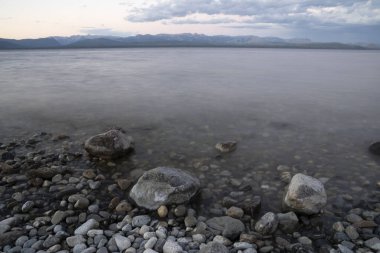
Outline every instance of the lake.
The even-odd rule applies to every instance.
[[[128,158],[116,162],[116,171],[127,175],[132,170],[138,169],[147,170],[160,165],[178,167],[191,171],[200,177],[206,190],[212,193],[208,198],[207,212],[217,209],[221,198],[228,192],[234,191],[244,184],[249,184],[255,193],[262,196],[264,210],[279,210],[285,184],[281,180],[281,174],[276,167],[283,165],[288,166],[291,173],[301,172],[323,179],[331,203],[337,196],[348,194],[355,199],[366,199],[368,190],[375,188],[380,176],[380,159],[368,153],[368,145],[380,139],[380,51],[273,49],[176,48],[139,49],[111,49],[0,51],[0,143],[31,136],[37,132],[70,135],[76,150],[81,150],[80,144],[90,136],[115,126],[123,128],[136,141],[136,152]],[[231,154],[219,155],[214,147],[218,141],[238,140],[237,150]],[[200,206],[204,211],[207,203],[201,201]]]

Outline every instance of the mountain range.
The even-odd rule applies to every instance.
[[[333,42],[314,42],[307,39],[283,39],[275,37],[241,36],[224,36],[226,35],[211,36],[200,34],[160,34],[156,35],[138,35],[125,37],[90,35],[78,35],[67,37],[51,37],[35,39],[23,39],[19,40],[11,39],[4,39],[0,38],[0,49],[4,50],[9,49],[32,49],[75,48],[115,48],[138,47],[230,47],[275,48],[303,48],[326,49],[380,49],[380,45],[366,44],[348,44]]]

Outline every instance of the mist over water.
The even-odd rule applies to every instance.
[[[171,165],[197,171],[189,166],[194,160],[210,159],[212,163],[217,153],[214,149],[215,142],[229,140],[238,140],[238,149],[215,163],[231,173],[228,177],[244,178],[246,173],[256,173],[257,190],[265,189],[264,195],[278,195],[276,191],[271,192],[272,183],[278,181],[277,166],[283,164],[314,175],[331,179],[332,188],[342,192],[351,191],[350,184],[353,180],[373,181],[380,177],[380,160],[367,153],[367,146],[380,139],[380,51],[303,50],[271,49],[172,49],[119,49],[0,51],[0,143],[31,135],[35,132],[65,133],[81,141],[94,134],[113,126],[121,127],[134,137],[137,145],[134,158],[142,162],[137,166],[147,170],[159,165]],[[170,159],[169,153],[184,154],[186,162]],[[210,168],[209,175],[212,185],[213,172]],[[364,194],[358,190],[355,194]]]

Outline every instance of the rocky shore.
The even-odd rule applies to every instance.
[[[194,173],[191,168],[174,168],[165,164],[157,168],[132,169],[126,178],[117,168],[118,158],[133,156],[134,140],[118,128],[86,139],[83,149],[65,135],[37,134],[28,139],[0,144],[0,252],[49,253],[57,252],[94,253],[118,252],[133,253],[138,252],[153,253],[157,252],[172,253],[189,252],[214,253],[234,252],[238,253],[295,252],[347,253],[354,252],[380,252],[380,185],[368,194],[368,199],[354,199],[348,193],[341,198],[335,198],[333,205],[328,204],[329,197],[323,183],[326,179],[298,172],[282,165],[277,168],[285,193],[281,198],[283,208],[278,212],[266,211],[261,205],[263,196],[255,192],[253,186],[243,181],[229,180],[238,189],[224,195],[218,203],[205,203],[214,192],[204,185],[205,178]],[[238,152],[237,142],[228,142],[215,145],[221,153]],[[197,166],[206,169],[218,169],[215,164]],[[207,217],[200,214],[203,208],[210,208]],[[175,159],[183,159],[179,154],[170,154]],[[128,167],[128,161],[123,161],[120,166]]]

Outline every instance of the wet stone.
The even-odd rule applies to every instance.
[[[234,206],[230,207],[226,212],[226,216],[227,215],[233,218],[239,219],[243,217],[244,215],[244,211],[240,208]]]
[[[260,220],[256,223],[255,228],[255,230],[260,233],[265,235],[274,233],[276,231],[279,221],[277,215],[271,212],[269,212],[260,218]]]

